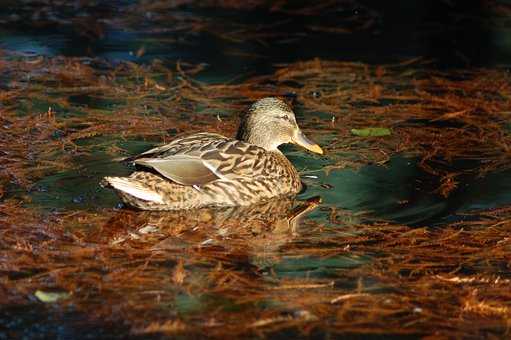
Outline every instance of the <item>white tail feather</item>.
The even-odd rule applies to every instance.
[[[105,180],[114,188],[118,190],[126,193],[140,199],[161,204],[165,204],[164,203],[162,196],[156,192],[142,185],[136,181],[132,180],[128,178],[118,177],[105,177]]]

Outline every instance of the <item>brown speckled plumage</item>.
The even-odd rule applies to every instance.
[[[128,177],[105,177],[103,183],[115,189],[123,201],[129,205],[145,210],[167,210],[190,209],[211,206],[221,207],[250,205],[279,196],[292,196],[301,190],[301,183],[297,171],[289,161],[277,148],[281,144],[290,142],[301,145],[312,151],[322,153],[321,149],[305,137],[299,129],[292,111],[282,100],[274,98],[265,98],[254,103],[242,121],[238,135],[239,140],[212,133],[200,133],[177,139],[166,145],[152,149],[130,159],[141,169]]]

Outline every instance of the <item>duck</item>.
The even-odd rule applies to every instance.
[[[107,176],[102,179],[102,186],[112,188],[126,205],[142,210],[153,210],[157,211],[240,206],[248,206],[280,197],[293,197],[302,190],[302,184],[299,174],[293,165],[279,149],[282,144],[291,143],[302,147],[309,151],[323,155],[323,150],[319,145],[307,138],[298,125],[293,110],[284,100],[276,97],[267,97],[255,101],[243,115],[235,139],[217,133],[203,132],[178,138],[165,145],[154,148],[124,160],[135,165],[135,171],[128,177]]]

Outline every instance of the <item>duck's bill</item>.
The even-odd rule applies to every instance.
[[[295,135],[293,139],[293,143],[302,147],[312,152],[320,154],[323,154],[323,151],[319,145],[313,142],[309,139],[300,131],[298,131]]]

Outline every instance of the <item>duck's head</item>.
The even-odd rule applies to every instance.
[[[237,139],[242,140],[261,147],[269,151],[277,151],[278,146],[282,144],[290,143],[298,145],[312,152],[316,153],[323,154],[323,150],[315,143],[306,137],[300,129],[296,121],[295,114],[291,109],[283,100],[273,97],[268,97],[256,101],[249,109],[242,119],[237,135]]]

